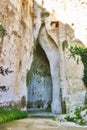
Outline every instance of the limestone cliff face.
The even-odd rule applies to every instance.
[[[31,0],[1,0],[0,3],[0,24],[7,30],[7,34],[4,38],[2,45],[2,48],[0,56],[0,66],[3,66],[4,69],[8,68],[9,71],[13,71],[7,75],[0,75],[0,105],[12,105],[20,108],[25,106],[26,104],[27,95],[26,78],[27,71],[30,68],[32,60],[32,55],[33,37],[33,1]],[[22,102],[22,107],[21,105]]]
[[[71,45],[87,46],[87,4],[86,0],[52,0],[54,1],[48,0],[9,0],[0,0],[0,23],[7,31],[7,35],[2,38],[0,36],[0,66],[1,66],[0,70],[1,72],[3,67],[4,71],[4,75],[0,74],[0,106],[4,105],[9,106],[15,107],[22,108],[26,106],[26,101],[31,94],[29,87],[27,90],[28,85],[26,83],[27,72],[30,70],[33,59],[33,50],[34,52],[33,45],[39,44],[45,53],[48,60],[52,81],[52,88],[50,88],[52,95],[48,96],[53,98],[50,104],[51,110],[54,113],[61,113],[63,107],[61,104],[62,101],[67,103],[66,104],[67,109],[70,109],[76,106],[84,104],[85,88],[81,79],[83,75],[83,64],[80,62],[79,66],[73,59],[69,59],[68,56],[69,53],[68,48],[64,51],[62,48],[62,43],[68,43],[68,47]],[[40,82],[44,87],[44,81],[49,82],[45,78],[45,76],[41,76]],[[35,88],[39,94],[41,100],[40,89]],[[32,74],[34,79],[40,76]],[[36,71],[34,67],[35,74],[38,70],[36,66]],[[31,83],[31,87],[32,86],[35,85],[35,83]],[[44,99],[40,102],[43,104],[43,100],[46,106]],[[9,72],[6,75],[6,71]],[[41,92],[43,93],[43,87]],[[47,90],[47,88],[44,91]],[[30,93],[30,95],[27,94]],[[34,80],[36,83],[35,79]],[[47,86],[47,82],[46,85]]]
[[[69,59],[69,52],[67,48],[63,53],[63,51],[61,47],[63,42],[68,42],[68,46],[69,48],[71,44],[72,45],[87,46],[87,5],[86,7],[87,3],[85,0],[73,0],[75,1],[69,0],[56,0],[52,1],[48,0],[35,0],[35,4],[34,8],[35,12],[34,19],[34,35],[35,41],[36,41],[38,37],[38,41],[41,46],[45,52],[48,58],[50,65],[51,72],[53,85],[53,90],[54,88],[53,95],[53,111],[57,111],[55,110],[58,106],[58,110],[61,109],[59,104],[59,100],[57,102],[56,98],[56,96],[58,100],[60,98],[59,97],[54,95],[58,95],[58,85],[62,90],[62,97],[67,100],[66,103],[68,108],[66,109],[71,109],[77,106],[84,104],[85,91],[85,87],[82,81],[83,73],[83,64],[80,62],[79,66],[74,59]],[[57,78],[59,77],[60,79]]]

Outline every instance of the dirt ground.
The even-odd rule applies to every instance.
[[[53,119],[44,119],[40,118],[42,119],[38,118],[28,118],[26,119],[18,120],[3,124],[4,125],[0,125],[0,130],[87,130],[87,127],[77,126],[73,126],[75,125],[71,126],[71,124],[64,123],[60,123],[52,120]]]

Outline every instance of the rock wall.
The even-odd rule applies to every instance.
[[[81,61],[78,66],[76,62],[73,58],[69,59],[69,50],[67,49],[71,46],[69,45],[87,46],[87,12],[87,8],[86,6],[87,4],[85,0],[73,0],[75,1],[67,0],[56,0],[52,1],[48,0],[35,0],[34,13],[35,11],[34,20],[34,33],[35,42],[36,44],[38,38],[40,44],[44,50],[47,56],[51,66],[53,65],[54,67],[51,68],[51,76],[55,75],[55,77],[55,78],[52,79],[53,85],[54,83],[53,89],[53,94],[55,90],[57,92],[59,88],[57,86],[57,90],[54,86],[57,85],[62,89],[62,99],[65,100],[66,100],[66,104],[67,110],[70,110],[80,105],[82,105],[84,104],[85,92],[85,87],[82,81],[83,73],[83,65]],[[59,84],[55,79],[57,74],[52,74],[52,70],[54,73],[56,70],[60,73],[59,78],[57,75],[57,80],[60,80]],[[62,46],[64,42],[67,45],[68,42],[68,48],[65,49],[66,50],[62,50]],[[58,109],[62,109],[60,108],[55,105],[59,102],[55,100],[54,102],[55,102],[53,106],[55,106],[56,107],[52,109],[57,109],[57,110],[58,113]],[[52,59],[52,55],[56,55],[54,56],[53,57],[57,58],[56,62],[54,58]],[[56,94],[57,95],[59,94],[57,93],[58,94],[55,93],[53,97],[54,100]],[[54,54],[57,52],[59,52],[59,54]],[[54,43],[56,47],[56,49],[55,50]],[[55,70],[55,64],[56,65],[57,65]],[[59,71],[57,70],[59,67]],[[57,96],[57,99],[58,100],[59,99]],[[56,110],[52,110],[55,112]],[[52,48],[50,47],[53,46]],[[83,24],[84,22],[84,26]]]
[[[31,0],[0,0],[0,24],[6,29],[7,33],[3,40],[2,46],[0,57],[0,66],[2,66],[4,70],[5,69],[9,68],[7,69],[12,72],[7,74],[9,75],[4,75],[0,74],[0,106],[8,106],[13,107],[22,108],[26,107],[27,94],[26,79],[27,70],[31,69],[30,68],[33,57],[32,58],[33,54],[32,48],[33,46],[33,1]]]
[[[62,48],[62,45],[68,43],[68,47],[71,45],[87,46],[87,4],[86,0],[52,0],[54,1],[46,0],[7,0],[0,0],[0,24],[6,29],[7,33],[3,38],[0,35],[0,70],[3,74],[0,73],[0,106],[7,106],[21,108],[25,108],[27,99],[28,91],[26,81],[27,73],[30,69],[33,58],[33,51],[36,44],[39,44],[43,49],[48,59],[50,65],[50,69],[52,80],[52,105],[51,103],[52,112],[57,113],[61,113],[62,109],[62,101],[66,101],[66,106],[67,110],[73,109],[75,107],[84,104],[85,90],[84,85],[82,81],[83,71],[83,65],[81,62],[77,66],[75,59],[69,59],[69,53],[68,48],[65,49]]]

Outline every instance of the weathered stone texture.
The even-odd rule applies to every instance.
[[[39,34],[39,41],[47,56],[49,60],[50,64],[51,67],[53,63],[54,68],[51,68],[51,73],[54,69],[56,63],[57,65],[56,69],[57,71],[57,67],[59,67],[60,79],[60,85],[59,85],[62,89],[62,95],[64,100],[64,97],[67,101],[66,100],[67,109],[72,109],[77,106],[84,104],[85,92],[85,87],[82,81],[83,73],[83,65],[81,61],[78,65],[74,59],[69,59],[69,53],[68,49],[65,49],[64,53],[63,50],[61,48],[62,45],[61,44],[66,41],[66,44],[68,41],[68,46],[69,48],[71,44],[72,45],[87,46],[87,13],[86,1],[82,1],[76,0],[73,1],[69,0],[56,0],[52,1],[48,0],[43,0],[41,3],[41,0],[36,0],[35,2],[37,7],[35,13],[34,21],[38,21],[36,22],[35,23],[35,27],[39,27],[37,28],[39,29],[35,28],[34,31],[38,34],[34,33],[35,40]],[[57,53],[57,59],[58,58],[55,62],[55,60],[53,57],[53,62],[51,62],[52,57],[56,52],[54,47],[53,46],[50,52],[50,46],[51,48],[52,44],[55,44],[56,48],[56,49],[59,53],[59,57]],[[55,80],[56,79],[53,79],[53,83],[57,84]],[[59,63],[57,64],[57,60],[59,59]],[[82,97],[80,98],[79,99],[79,94]],[[44,32],[40,29],[45,30]],[[39,7],[41,7],[39,12]],[[42,29],[43,27],[44,24],[44,29]],[[53,89],[54,89],[54,85],[55,86],[54,84]],[[56,56],[54,56],[55,57],[56,59]],[[54,95],[53,98],[55,97]],[[84,26],[83,24],[84,22]],[[41,25],[41,29],[40,28]],[[65,61],[64,59],[65,57]],[[52,91],[55,91],[56,89],[55,90]]]
[[[0,86],[4,85],[7,89],[8,87],[7,91],[0,91],[0,101],[1,105],[5,105],[10,101],[14,106],[14,102],[18,102],[23,98],[21,97],[25,96],[25,100],[27,100],[27,92],[26,81],[26,77],[27,69],[29,69],[31,65],[32,59],[32,55],[33,37],[33,31],[32,33],[33,27],[33,19],[32,15],[33,11],[33,1],[31,0],[7,0],[1,0],[0,3],[0,24],[2,24],[7,31],[7,35],[4,37],[3,46],[1,52],[0,62],[0,66],[2,66],[5,68],[9,68],[9,70],[14,71],[6,76],[0,75]],[[4,101],[4,104],[3,103]]]
[[[70,47],[70,45],[74,45],[87,46],[87,2],[84,0],[52,0],[54,1],[48,0],[34,0],[34,3],[33,0],[0,0],[0,23],[4,26],[7,31],[7,35],[4,37],[3,42],[0,41],[2,44],[2,50],[0,50],[0,66],[6,69],[7,68],[13,72],[4,76],[0,74],[0,101],[1,105],[5,105],[10,102],[11,102],[13,106],[15,101],[15,106],[17,106],[18,102],[24,106],[26,105],[27,95],[27,87],[26,80],[27,70],[30,70],[31,64],[33,60],[33,49],[34,51],[33,45],[40,44],[46,54],[50,65],[50,69],[51,73],[53,89],[52,94],[52,112],[57,113],[61,113],[61,99],[66,102],[66,106],[68,110],[76,106],[84,104],[85,90],[84,85],[82,81],[83,71],[83,64],[80,62],[77,66],[75,59],[69,59],[69,52],[67,47],[67,49],[62,48],[62,45],[68,43],[68,47]],[[33,3],[34,5],[34,10],[33,7]],[[33,43],[33,39],[35,39],[34,41]],[[60,91],[61,88],[61,93]]]

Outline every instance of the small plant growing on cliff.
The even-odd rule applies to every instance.
[[[6,68],[6,69],[2,67],[4,66],[0,66],[0,74],[4,76],[9,74],[10,73],[14,72],[10,70],[8,69],[10,68]]]
[[[69,50],[70,52],[70,57],[74,57],[72,58],[76,59],[78,65],[79,61],[79,57],[78,56],[82,57],[81,58],[81,60],[84,66],[84,70],[82,71],[84,71],[83,78],[82,79],[86,88],[87,88],[87,48],[83,47],[73,46],[75,47],[71,46]]]
[[[6,29],[2,26],[4,25],[0,25],[0,36],[1,38],[5,36],[6,34],[7,36],[7,32]]]

